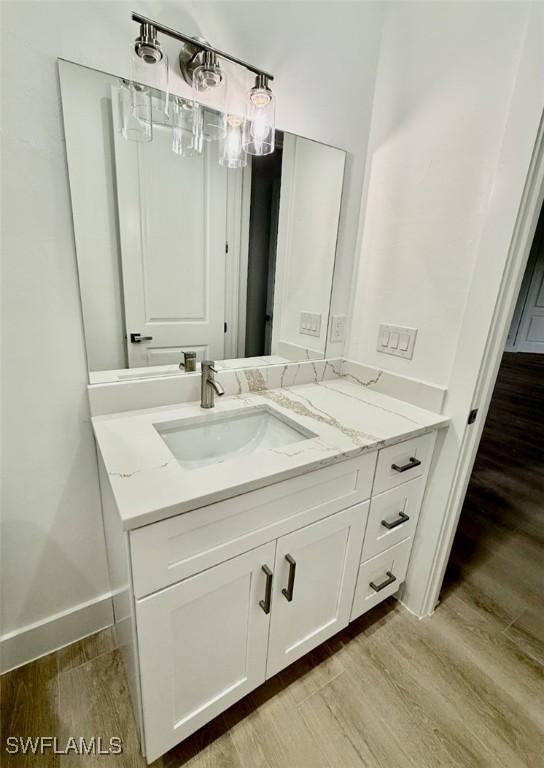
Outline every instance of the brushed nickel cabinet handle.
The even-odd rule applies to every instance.
[[[296,567],[296,562],[290,554],[286,554],[285,558],[289,564],[289,569],[288,584],[287,588],[282,588],[282,593],[289,602],[291,602],[293,598],[294,585],[295,581]]]
[[[261,570],[265,573],[266,579],[265,595],[264,600],[259,600],[259,605],[266,615],[270,613],[272,588],[273,573],[267,565],[263,565]]]
[[[388,571],[386,572],[387,578],[380,584],[376,585],[374,582],[370,582],[369,585],[375,592],[379,592],[388,586],[396,581],[396,577],[394,576],[392,572]]]
[[[421,461],[414,457],[410,457],[409,462],[403,465],[392,464],[391,467],[394,470],[401,473],[421,465]]]
[[[389,530],[393,529],[402,524],[409,521],[410,517],[402,511],[399,511],[398,518],[390,522],[385,519],[381,521],[381,525]]]

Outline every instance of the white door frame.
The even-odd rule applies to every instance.
[[[525,44],[522,50],[496,173],[456,352],[445,408],[452,421],[448,430],[443,430],[439,436],[426,492],[402,601],[409,610],[421,617],[430,615],[436,607],[462,507],[530,250],[544,196],[544,54],[541,43],[544,27],[544,8],[535,4],[529,11]],[[466,422],[472,408],[478,408],[478,420],[470,427]]]

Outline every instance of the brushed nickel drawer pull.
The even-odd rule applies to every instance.
[[[396,581],[396,578],[391,571],[386,571],[387,576],[386,580],[381,583],[377,585],[373,582],[370,582],[369,585],[375,592],[379,592],[388,586]]]
[[[265,598],[259,601],[259,605],[266,615],[270,613],[271,601],[272,587],[273,573],[267,565],[263,565],[261,570],[265,573],[266,577]]]
[[[410,457],[409,462],[403,465],[392,464],[391,467],[394,470],[401,473],[421,465],[421,461],[414,457]]]
[[[293,599],[293,595],[295,579],[296,569],[296,562],[290,554],[286,554],[285,558],[289,564],[289,571],[288,584],[287,588],[282,588],[282,593],[290,603]]]
[[[399,511],[398,518],[391,522],[383,519],[380,524],[389,530],[393,529],[402,524],[409,521],[410,517],[402,511]]]

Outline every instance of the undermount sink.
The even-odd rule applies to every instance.
[[[317,436],[283,415],[266,406],[257,407],[217,414],[208,414],[197,417],[153,425],[183,468],[194,469],[235,459],[251,453],[279,447]]]

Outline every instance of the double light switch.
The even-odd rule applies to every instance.
[[[378,338],[377,350],[386,354],[394,355],[410,359],[412,359],[415,342],[417,333],[417,329],[406,327],[387,325],[389,324],[380,324]]]

